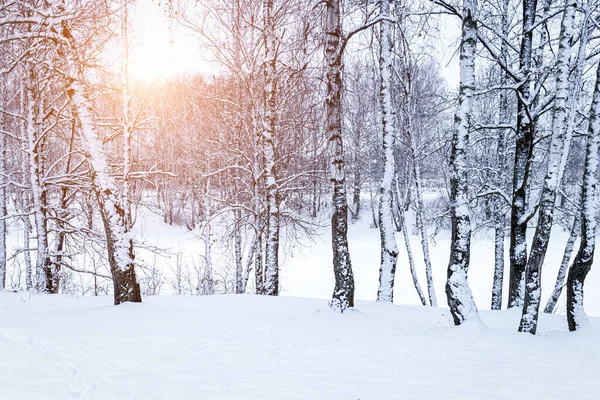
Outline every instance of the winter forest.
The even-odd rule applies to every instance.
[[[593,266],[600,198],[598,191],[600,144],[600,0],[0,0],[0,357],[0,399],[60,398],[240,398],[409,399],[600,398],[593,373],[600,368],[600,275]]]

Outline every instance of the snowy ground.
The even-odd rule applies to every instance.
[[[322,235],[311,240],[305,239],[293,247],[287,242],[280,256],[281,271],[280,275],[281,295],[325,299],[330,299],[334,284],[334,278],[331,261],[330,229],[322,228]],[[378,272],[380,256],[380,242],[379,231],[370,227],[370,215],[366,209],[360,221],[350,224],[348,233],[351,257],[356,283],[356,299],[375,301],[378,285]],[[202,265],[203,243],[197,235],[182,228],[164,225],[159,217],[149,214],[140,219],[137,227],[139,235],[152,245],[170,249],[172,254],[181,253],[180,258],[185,265]],[[485,310],[490,308],[494,258],[493,238],[485,232],[476,232],[473,237],[471,265],[469,271],[469,282],[479,309]],[[561,227],[555,227],[551,237],[542,275],[542,309],[552,292],[568,235]],[[449,232],[440,232],[430,244],[434,281],[438,303],[442,307],[446,306],[444,289],[449,252]],[[400,251],[395,282],[395,303],[403,305],[419,305],[420,301],[412,283],[408,263],[408,259],[401,234],[397,234],[397,240]],[[600,290],[593,290],[600,287],[600,266],[594,265],[586,281],[585,306],[588,315],[600,317]],[[138,254],[149,265],[158,265],[165,274],[165,283],[160,294],[173,293],[168,283],[170,275],[175,268],[177,258],[173,254],[169,257],[156,256],[140,250]],[[411,231],[410,241],[422,290],[427,291],[420,239],[416,231]],[[222,241],[216,241],[214,246],[216,269],[228,266],[233,274],[232,247],[218,248]],[[506,307],[508,287],[508,238],[506,238],[506,251],[503,307]],[[564,292],[555,308],[557,313],[565,314]],[[253,275],[249,282],[249,292],[253,291]],[[518,320],[513,329],[518,328]],[[577,241],[573,256],[577,250]]]
[[[562,316],[543,316],[539,337],[514,333],[519,313],[503,311],[481,313],[485,324],[451,328],[446,310],[411,306],[397,306],[360,302],[356,310],[340,315],[333,313],[322,300],[289,297],[269,298],[252,296],[172,297],[164,296],[147,298],[144,303],[112,306],[110,298],[43,296],[0,292],[0,399],[378,399],[598,399],[597,373],[600,369],[600,319],[592,319],[592,328],[576,334],[565,332]]]
[[[298,247],[284,257],[284,265],[281,272],[282,292],[294,296],[328,299],[331,295],[334,279],[331,263],[330,233],[328,229],[313,243],[306,242],[304,247]],[[380,256],[380,242],[379,231],[368,227],[368,215],[360,221],[349,226],[349,248],[356,281],[356,298],[363,300],[375,300],[378,286],[378,272]],[[494,262],[493,238],[484,232],[476,232],[472,237],[471,258],[468,278],[478,309],[490,310]],[[552,233],[543,269],[542,280],[542,309],[552,292],[569,233],[556,226]],[[440,232],[430,244],[434,281],[439,306],[446,307],[446,300],[444,290],[449,256],[450,236],[449,232]],[[395,304],[420,304],[419,298],[414,288],[409,269],[408,259],[401,234],[397,234],[397,240],[400,251],[395,282]],[[597,261],[586,278],[585,308],[588,315],[600,317],[600,274],[600,265]],[[426,293],[425,270],[419,237],[414,233],[411,237],[411,246],[422,289]],[[510,239],[506,238],[506,250],[503,307],[507,305],[509,268],[508,249]],[[556,312],[565,314],[565,290],[556,306]],[[572,257],[577,251],[579,243],[577,241]],[[528,236],[533,237],[533,228]],[[514,326],[515,331],[518,326],[518,321]]]
[[[126,304],[114,308],[111,297],[72,297],[0,292],[0,399],[366,399],[600,399],[600,389],[596,384],[600,363],[600,318],[589,318],[592,325],[583,332],[567,333],[562,296],[555,315],[542,315],[537,336],[516,333],[521,310],[482,312],[483,324],[457,328],[451,326],[444,293],[449,241],[447,234],[442,232],[430,246],[439,308],[421,307],[411,280],[402,237],[398,236],[400,250],[396,280],[395,305],[372,304],[378,288],[379,231],[369,228],[369,215],[363,220],[349,226],[350,251],[356,280],[357,309],[340,316],[330,311],[327,305],[333,286],[329,229],[313,242],[305,240],[281,254],[281,298],[267,298],[252,296],[172,297],[168,296],[146,297],[143,304]],[[140,219],[136,228],[147,244],[170,249],[170,256],[139,250],[138,257],[163,272],[162,294],[173,292],[169,282],[177,263],[190,266],[201,265],[203,244],[195,234],[178,227],[165,226],[158,216],[150,214]],[[490,237],[478,232],[474,237],[469,282],[480,310],[489,309],[493,269],[493,245]],[[550,294],[568,235],[559,228],[554,231],[544,266],[542,307]],[[591,317],[600,317],[600,269],[595,264],[586,282],[586,310]],[[216,268],[232,266],[231,249],[216,242],[214,252]],[[420,240],[413,231],[411,243],[422,287],[426,291]],[[14,247],[20,241],[15,228],[10,236]],[[506,297],[508,278],[507,271],[504,293]]]

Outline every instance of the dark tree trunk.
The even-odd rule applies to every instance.
[[[532,63],[533,30],[536,14],[537,0],[523,0],[522,8],[523,12],[523,35],[521,43],[519,67],[524,79],[517,91],[517,114],[516,137],[513,179],[513,196],[511,210],[511,224],[509,253],[510,257],[510,270],[508,307],[522,306],[524,297],[525,271],[527,260],[527,248],[526,237],[528,220],[525,215],[527,208],[529,189],[528,185],[530,166],[533,154],[534,138],[534,121],[530,120],[528,103],[530,99],[530,75]]]

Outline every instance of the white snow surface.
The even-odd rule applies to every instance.
[[[144,303],[113,306],[111,297],[88,297],[72,298],[61,295],[32,295],[25,293],[0,293],[0,399],[471,399],[511,399],[515,397],[547,399],[598,399],[600,394],[596,381],[600,363],[600,319],[590,318],[591,326],[582,332],[568,333],[562,316],[542,315],[539,336],[515,333],[520,313],[511,311],[481,311],[484,325],[473,322],[461,327],[452,327],[447,310],[437,308],[358,302],[356,308],[341,315],[330,310],[326,302],[316,299],[243,295],[188,297],[147,297]]]

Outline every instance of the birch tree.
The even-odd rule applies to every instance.
[[[470,260],[470,252],[471,232],[469,206],[467,174],[468,167],[467,160],[469,141],[469,131],[475,80],[475,55],[477,40],[477,4],[475,0],[464,0],[462,10],[462,31],[460,47],[460,80],[458,108],[455,114],[455,122],[452,139],[450,165],[450,210],[452,225],[452,232],[446,289],[447,300],[455,325],[460,325],[467,321],[480,319],[467,280],[467,276]]]
[[[346,195],[344,161],[344,151],[342,135],[342,92],[343,88],[342,71],[343,44],[344,40],[341,21],[340,0],[325,0],[325,39],[326,83],[327,87],[326,100],[326,132],[329,138],[329,148],[331,160],[331,180],[333,185],[331,226],[333,259],[333,267],[335,278],[335,285],[332,297],[331,307],[342,312],[348,308],[354,306],[354,280],[349,251],[347,235],[348,225],[348,208]]]
[[[596,195],[597,190],[598,156],[600,149],[600,63],[596,73],[596,79],[590,111],[589,126],[586,141],[586,152],[583,181],[581,196],[582,201],[581,220],[581,240],[579,249],[569,270],[567,281],[567,318],[569,330],[574,331],[580,329],[587,324],[587,320],[583,306],[584,294],[583,290],[585,279],[592,266],[594,257],[596,236],[596,217],[598,209]]]
[[[515,141],[515,150],[513,176],[513,192],[511,208],[511,222],[509,256],[510,260],[509,292],[508,307],[522,307],[525,294],[525,271],[527,260],[527,245],[526,238],[528,219],[527,214],[527,200],[529,196],[529,184],[528,180],[534,140],[534,122],[528,106],[532,103],[531,92],[531,75],[533,51],[533,39],[537,0],[522,0],[522,34],[519,58],[519,68],[522,79],[517,90],[517,115]]]
[[[278,193],[275,172],[275,132],[277,121],[276,101],[277,85],[277,51],[274,21],[274,0],[263,0],[263,26],[265,54],[264,85],[264,129],[262,135],[262,142],[264,147],[265,183],[267,210],[267,229],[265,253],[265,274],[264,289],[266,295],[279,295],[279,222]]]
[[[553,222],[554,207],[556,196],[562,173],[563,156],[567,143],[571,140],[568,128],[569,111],[568,106],[570,87],[569,77],[570,69],[570,61],[576,3],[571,0],[566,0],[562,19],[556,65],[557,72],[552,127],[552,134],[549,151],[547,171],[542,190],[538,215],[538,222],[532,243],[526,270],[526,286],[522,317],[518,331],[536,334],[541,294],[541,274]]]
[[[379,273],[379,285],[377,300],[382,301],[393,302],[393,294],[396,264],[399,250],[396,242],[393,215],[393,184],[395,173],[395,160],[394,156],[395,140],[395,113],[392,103],[392,96],[393,56],[394,48],[392,38],[392,23],[390,19],[391,0],[381,0],[380,5],[380,14],[383,19],[380,23],[379,65],[380,71],[380,108],[382,135],[384,172],[379,190],[380,197],[378,215],[381,244],[381,259]]]

